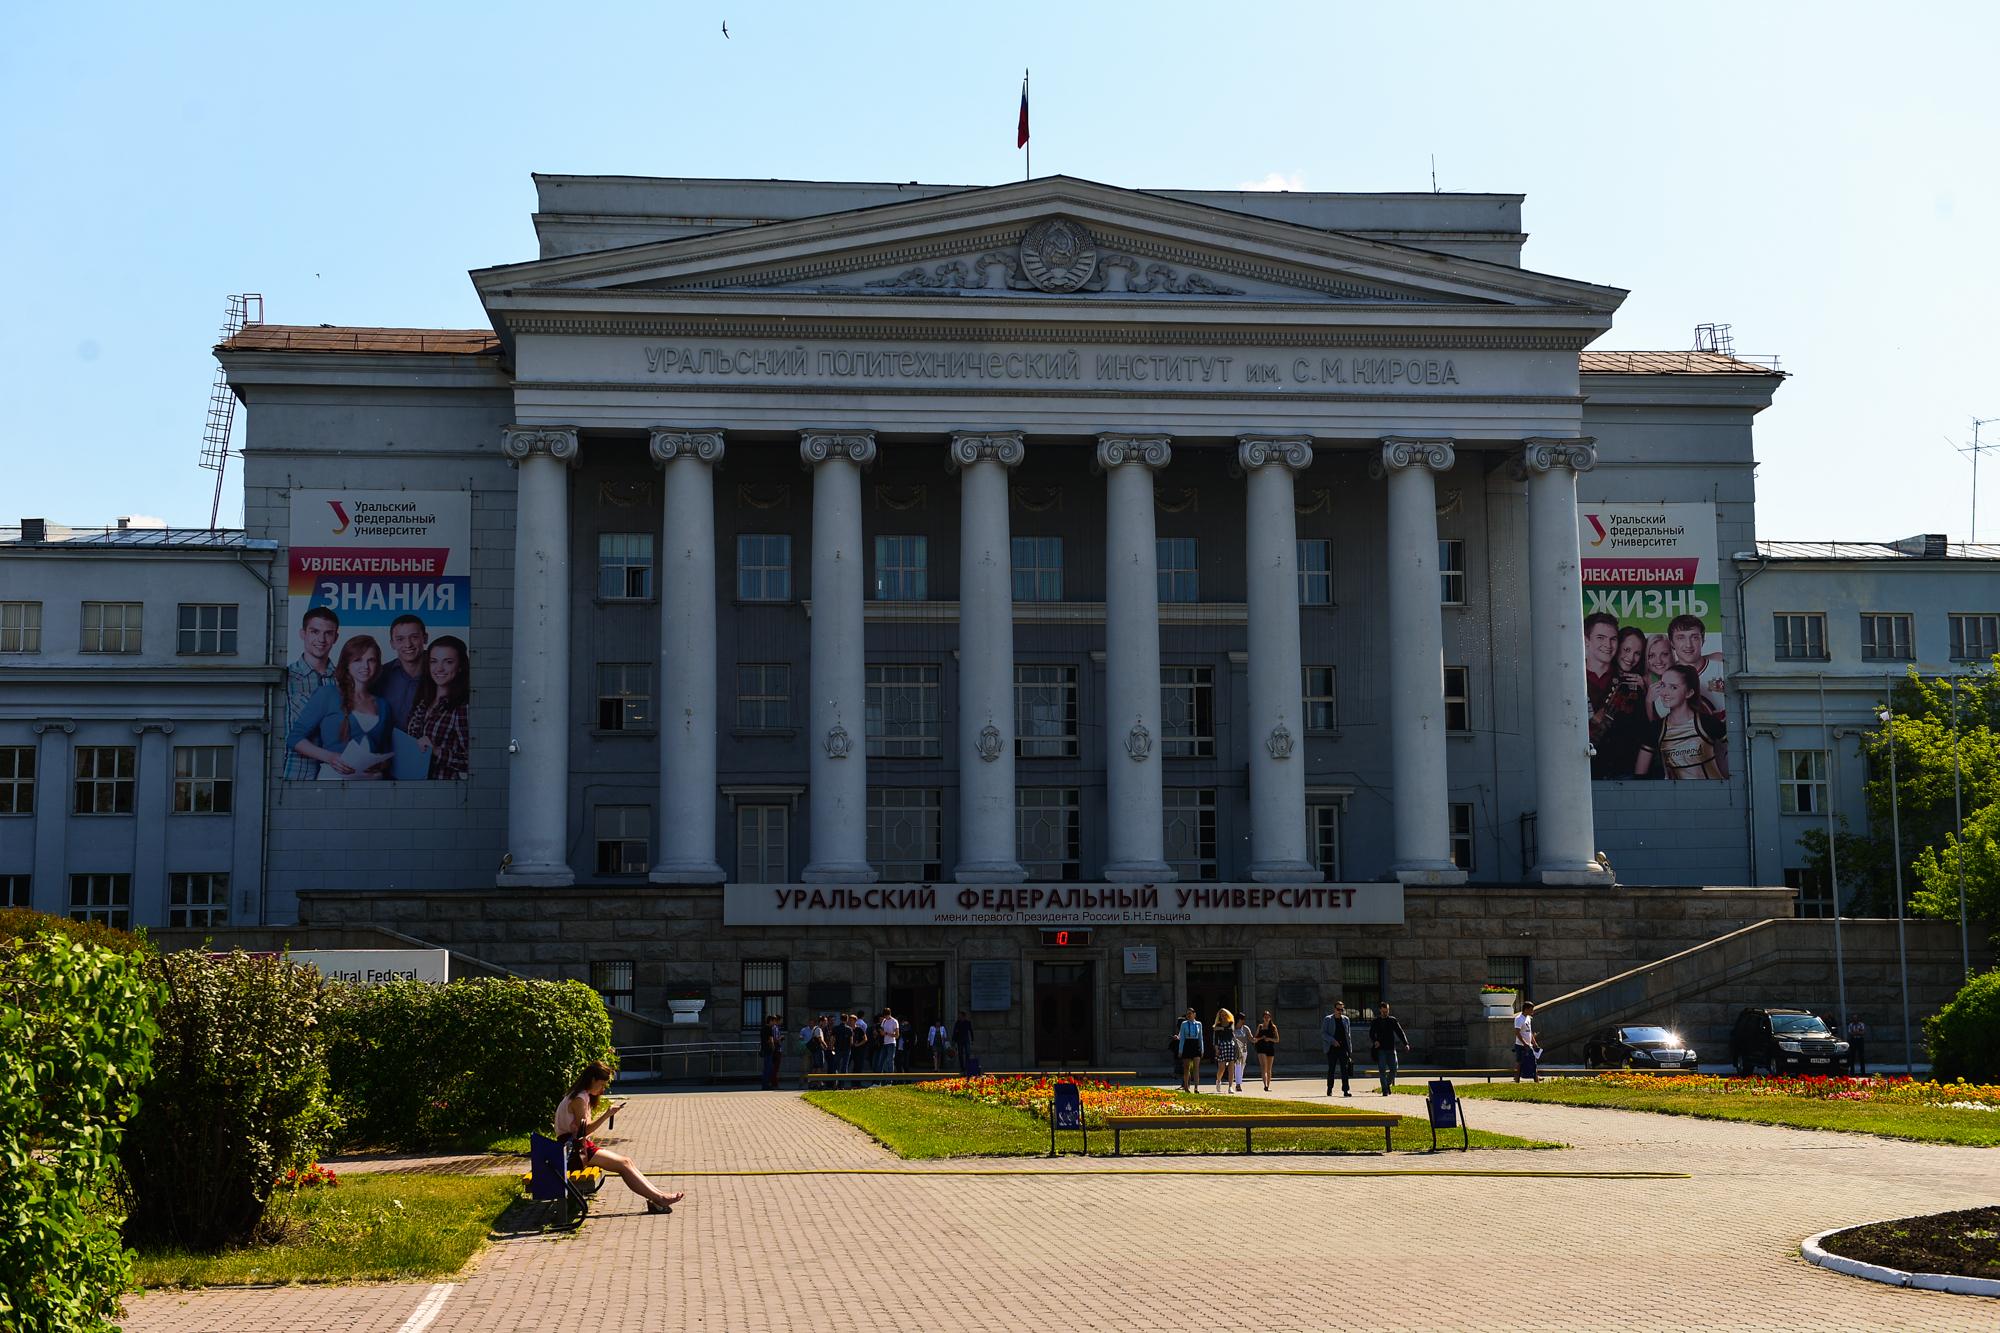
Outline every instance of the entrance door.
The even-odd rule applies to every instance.
[[[1034,963],[1034,1027],[1035,1060],[1038,1065],[1064,1063],[1077,1067],[1088,1067],[1095,1062],[1095,965],[1093,960]]]
[[[1193,1007],[1198,1019],[1206,1028],[1213,1024],[1217,1011],[1225,1006],[1240,1016],[1239,989],[1239,964],[1233,959],[1212,960],[1191,960],[1186,963],[1186,1005]]]
[[[906,1068],[930,1069],[931,1054],[926,1045],[928,1030],[943,1014],[943,965],[938,962],[890,962],[886,969],[886,1004],[901,1024]]]

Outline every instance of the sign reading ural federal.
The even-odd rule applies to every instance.
[[[726,885],[724,900],[725,926],[876,926],[1207,925],[1401,925],[1404,920],[1403,887],[1395,882],[1351,884],[1099,886],[938,886]]]

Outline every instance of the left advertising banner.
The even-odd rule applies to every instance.
[[[468,707],[473,665],[468,648],[471,606],[470,495],[460,491],[358,491],[294,490],[290,495],[285,779],[297,781],[453,780],[469,777]]]

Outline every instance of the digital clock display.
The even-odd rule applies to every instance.
[[[1083,946],[1090,944],[1092,932],[1090,929],[1069,928],[1043,928],[1041,932],[1041,941],[1044,947],[1062,948]]]

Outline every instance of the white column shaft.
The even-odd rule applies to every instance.
[[[1463,882],[1450,857],[1449,804],[1436,505],[1435,468],[1451,466],[1451,447],[1440,442],[1391,442],[1384,449],[1388,496],[1387,598],[1390,620],[1389,708],[1394,782],[1393,811],[1395,874],[1406,883]]]
[[[504,449],[518,463],[516,508],[507,864],[498,877],[500,884],[527,887],[561,887],[575,882],[568,860],[570,597],[569,572],[569,471],[577,446],[574,431],[509,431]]]
[[[1310,465],[1311,447],[1302,439],[1251,439],[1240,444],[1238,458],[1246,472],[1246,590],[1248,621],[1248,745],[1251,828],[1250,878],[1264,883],[1319,878],[1311,859],[1306,820],[1305,765],[1294,468]]]
[[[960,808],[956,878],[960,882],[1016,882],[1025,876],[1017,854],[1015,788],[1014,632],[1012,604],[1008,466],[1021,455],[1018,437],[960,437],[953,439],[954,457],[961,470],[959,721]]]
[[[717,682],[716,571],[712,461],[722,453],[720,431],[695,433],[655,432],[651,452],[663,465],[664,496],[662,557],[658,569],[661,597],[659,670],[660,788],[660,848],[648,879],[658,883],[717,883],[725,877],[716,857],[717,779]]]
[[[1547,883],[1596,883],[1610,880],[1595,862],[1594,818],[1589,761],[1587,682],[1583,648],[1576,484],[1576,471],[1594,466],[1595,452],[1587,441],[1529,442],[1526,455],[1531,639],[1535,734],[1537,875]]]
[[[1098,457],[1106,469],[1106,662],[1105,711],[1107,806],[1106,880],[1130,882],[1168,882],[1176,876],[1163,858],[1163,780],[1160,743],[1162,699],[1153,469],[1166,463],[1170,455],[1166,441],[1135,441],[1109,436],[1099,444]]]
[[[800,875],[807,882],[871,882],[877,876],[867,860],[867,764],[865,742],[865,675],[864,590],[866,570],[861,517],[861,463],[873,458],[873,438],[840,436],[834,440],[861,439],[866,449],[849,450],[834,444],[829,452],[815,451],[809,438],[806,457],[813,470],[813,521],[811,566],[810,697],[810,859]]]

